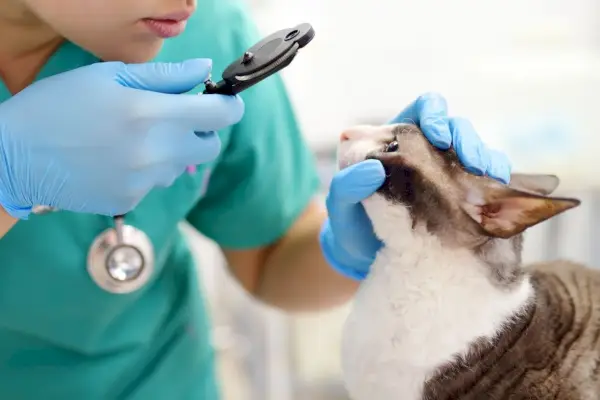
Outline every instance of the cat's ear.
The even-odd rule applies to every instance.
[[[543,174],[535,174],[513,173],[510,180],[509,187],[513,188],[517,190],[522,190],[535,193],[546,196],[552,193],[558,186],[560,182],[559,178],[555,175]]]
[[[476,177],[480,179],[470,179],[470,184],[467,188],[463,209],[470,217],[480,225],[484,233],[490,237],[509,238],[518,234],[533,226],[579,205],[580,200],[572,198],[547,197],[532,191],[526,191],[503,185],[488,178]]]

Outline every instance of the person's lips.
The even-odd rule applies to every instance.
[[[146,27],[156,35],[161,38],[168,38],[180,35],[185,29],[188,20],[192,13],[188,11],[181,11],[183,12],[174,13],[154,18],[145,18],[142,20]]]

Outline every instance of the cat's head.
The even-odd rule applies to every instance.
[[[394,245],[414,246],[417,239],[423,242],[423,236],[433,238],[443,246],[449,248],[465,248],[487,253],[488,257],[507,258],[519,263],[521,250],[521,234],[528,228],[579,205],[579,199],[548,197],[558,187],[559,179],[552,175],[513,174],[509,185],[505,185],[491,178],[467,173],[453,150],[440,151],[430,144],[418,127],[409,123],[378,126],[357,126],[342,132],[338,149],[338,160],[340,169],[367,159],[381,160],[386,172],[386,179],[382,187],[364,203],[377,235],[385,242]]]

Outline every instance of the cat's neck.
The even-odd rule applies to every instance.
[[[483,309],[488,309],[484,315],[491,317],[495,315],[505,317],[520,309],[534,293],[528,275],[520,272],[510,285],[499,284],[497,273],[489,263],[469,251],[461,249],[445,249],[437,241],[424,238],[405,247],[397,246],[386,246],[380,251],[371,270],[371,279],[386,279],[397,288],[396,296],[403,297],[400,287],[410,290],[406,294],[415,300],[442,299],[446,302],[470,308],[472,306]],[[460,315],[460,308],[449,315]],[[407,307],[414,305],[409,303]]]
[[[533,298],[533,289],[528,276],[524,275],[520,281],[508,290],[493,284],[490,280],[483,263],[465,253],[444,251],[433,242],[423,241],[421,245],[403,249],[387,247],[380,252],[367,279],[363,284],[356,298],[354,313],[358,313],[357,319],[371,327],[389,327],[390,331],[382,337],[393,337],[395,353],[403,355],[399,371],[414,371],[406,377],[422,377],[405,384],[417,391],[419,382],[423,382],[440,368],[454,361],[457,357],[464,358],[472,351],[474,343],[490,343],[506,329],[510,329],[516,318],[526,311]],[[369,314],[379,314],[373,317],[365,317]]]
[[[526,314],[533,299],[534,291],[528,276],[524,275],[516,284],[508,288],[493,284],[486,272],[486,265],[466,253],[445,251],[434,243],[425,240],[408,248],[385,246],[377,256],[370,273],[357,292],[351,313],[346,321],[343,347],[346,382],[359,380],[366,367],[357,368],[352,365],[365,365],[374,370],[369,372],[378,378],[367,385],[363,383],[352,389],[360,393],[378,393],[372,398],[394,398],[393,393],[406,393],[405,399],[418,399],[423,388],[423,384],[445,366],[459,359],[466,359],[475,344],[491,343],[507,329],[512,328],[518,317]],[[371,351],[373,355],[363,359]]]
[[[432,364],[446,361],[454,355],[466,352],[473,341],[479,339],[492,339],[517,315],[522,312],[533,298],[534,291],[527,275],[523,273],[509,285],[502,285],[494,280],[494,271],[486,261],[473,252],[466,249],[453,249],[444,247],[436,237],[402,222],[402,218],[409,218],[403,207],[394,207],[374,196],[365,205],[379,237],[386,238],[387,242],[376,258],[369,276],[362,286],[356,298],[356,307],[381,308],[374,302],[388,302],[398,319],[393,322],[397,331],[396,338],[408,349],[425,349]],[[415,363],[421,363],[425,353],[413,352]]]
[[[371,196],[364,204],[378,237],[386,243],[378,254],[367,278],[361,285],[344,328],[343,353],[345,380],[358,399],[363,394],[369,398],[395,398],[399,392],[407,399],[420,399],[424,383],[443,367],[459,358],[466,358],[476,343],[489,343],[505,330],[513,326],[516,316],[525,315],[534,297],[534,291],[528,275],[522,273],[508,284],[500,284],[494,277],[494,270],[484,257],[466,249],[451,249],[443,246],[437,238],[418,228],[411,225],[409,216],[404,207],[396,207],[376,196]],[[366,370],[371,374],[368,382],[363,381]]]
[[[407,208],[399,206],[378,195],[374,195],[363,202],[374,228],[376,235],[386,243],[372,268],[373,274],[386,276],[390,279],[400,279],[410,285],[423,288],[423,297],[448,296],[447,300],[460,303],[465,295],[472,299],[480,297],[482,301],[489,297],[489,306],[495,308],[493,303],[501,297],[507,305],[514,304],[515,310],[532,294],[528,276],[524,274],[520,264],[521,237],[510,240],[493,239],[481,245],[475,250],[465,248],[451,247],[442,243],[441,239],[429,232],[427,226],[414,224]]]
[[[509,287],[498,285],[490,274],[489,265],[469,251],[444,249],[434,238],[422,237],[410,242],[410,246],[397,246],[384,248],[377,257],[367,284],[376,288],[387,286],[394,309],[400,315],[407,330],[407,343],[421,348],[430,347],[429,353],[438,357],[449,357],[453,354],[467,352],[470,343],[477,339],[492,339],[517,315],[524,310],[533,297],[533,289],[527,275],[523,274],[518,281]]]

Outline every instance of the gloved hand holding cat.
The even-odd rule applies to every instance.
[[[360,201],[372,195],[384,182],[385,174],[382,164],[375,160],[367,160],[342,170],[332,180],[329,194],[326,201],[329,217],[323,226],[320,239],[323,252],[330,265],[339,272],[349,277],[360,280],[365,278],[382,244],[374,235],[372,226]],[[449,117],[446,100],[440,94],[430,93],[419,97],[390,122],[413,123],[420,127],[427,139],[436,147],[442,149],[454,148],[460,160],[468,171],[478,175],[486,175],[505,183],[509,182],[511,170],[511,163],[503,153],[487,148],[469,121],[461,118]]]

